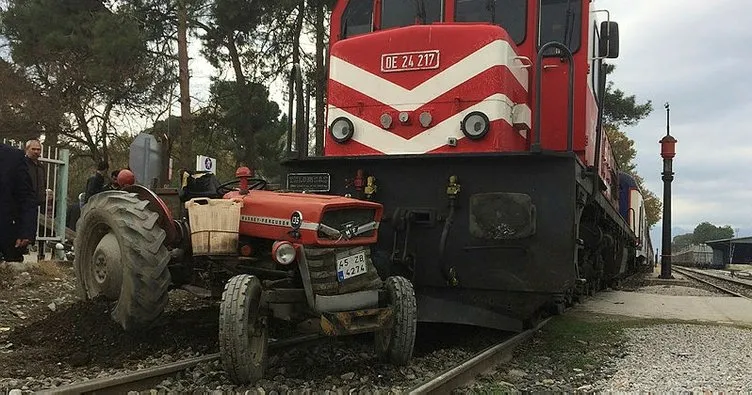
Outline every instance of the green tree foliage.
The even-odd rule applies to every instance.
[[[734,230],[728,225],[722,227],[720,226],[716,226],[708,222],[702,222],[696,226],[693,232],[693,241],[696,243],[703,243],[707,241],[732,238],[734,237]]]
[[[22,141],[30,138],[39,137],[42,133],[47,134],[48,138],[59,133],[63,118],[56,103],[43,95],[26,75],[22,69],[4,59],[0,59],[0,115],[0,135],[6,138],[16,139]]]
[[[694,243],[694,233],[686,233],[684,234],[678,235],[673,238],[672,245],[672,252],[680,252],[688,247]]]
[[[84,147],[95,160],[108,160],[108,144],[115,134],[112,117],[125,112],[142,115],[150,114],[154,105],[159,103],[172,84],[173,65],[151,45],[147,31],[132,7],[125,3],[114,9],[107,8],[104,2],[93,0],[12,0],[2,14],[2,34],[9,40],[12,59],[44,97],[58,105],[65,120],[59,131],[66,141]]]
[[[626,95],[622,90],[614,88],[613,82],[609,82],[604,96],[604,120],[603,127],[608,137],[619,169],[633,175],[636,179],[644,195],[646,208],[646,220],[651,227],[659,221],[661,217],[662,204],[656,195],[645,187],[643,180],[636,171],[636,166],[634,162],[637,152],[634,146],[634,141],[621,131],[621,127],[634,125],[649,115],[653,109],[651,100],[639,105],[634,95]],[[605,64],[606,74],[611,74],[615,69],[615,65]]]
[[[702,222],[696,226],[693,232],[674,236],[672,243],[672,249],[676,252],[682,251],[691,245],[704,243],[708,241],[733,238],[735,235],[734,230],[729,226],[717,226],[707,222]]]
[[[606,87],[606,93],[604,97],[604,126],[617,130],[621,127],[626,126],[632,126],[648,116],[653,110],[652,101],[649,100],[643,104],[638,104],[635,95],[628,95],[620,89],[615,89],[613,81],[609,81]],[[604,64],[606,75],[613,73],[615,69],[615,65],[609,64]]]
[[[301,66],[307,89],[300,87],[295,93],[295,99],[307,104],[311,94],[314,99],[315,111],[310,108],[296,109],[294,119],[300,117],[306,124],[306,128],[311,128],[310,114],[314,114],[316,149],[319,153],[323,147],[323,137],[326,89],[326,67],[324,53],[328,37],[328,13],[336,1],[329,0],[212,0],[206,8],[208,12],[204,15],[197,16],[195,24],[202,30],[201,37],[204,43],[202,51],[212,65],[218,68],[231,67],[234,72],[236,83],[241,86],[247,82],[259,83],[268,85],[272,80],[288,82],[290,69],[296,64]],[[316,51],[310,51],[309,42],[315,42]],[[251,141],[247,149],[256,150]],[[245,110],[252,113],[252,107]],[[245,133],[255,133],[250,129]]]
[[[617,164],[620,170],[633,174],[635,173],[636,165],[633,161],[636,156],[637,152],[634,146],[634,141],[629,138],[622,132],[612,126],[604,126],[604,129],[607,135]],[[604,111],[605,114],[608,111]]]
[[[199,111],[196,117],[196,140],[194,146],[198,152],[216,156],[229,165],[234,170],[237,165],[245,165],[255,169],[261,175],[273,182],[277,181],[282,172],[280,162],[284,149],[286,118],[280,116],[281,111],[277,103],[269,100],[269,90],[259,83],[248,83],[240,88],[236,82],[228,81],[215,81],[211,88],[211,102],[209,106]],[[231,157],[223,156],[223,152],[232,153]],[[250,107],[254,111],[246,111]],[[250,129],[254,133],[246,133]]]

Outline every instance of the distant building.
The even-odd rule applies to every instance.
[[[705,243],[713,249],[713,265],[719,265],[724,266],[728,264],[748,264],[752,263],[752,237],[742,237],[738,238],[724,239],[718,240],[708,241]]]

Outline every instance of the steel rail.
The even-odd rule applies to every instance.
[[[718,274],[717,273],[709,272],[699,269],[684,267],[679,267],[680,269],[688,271],[710,277],[729,282],[748,288],[752,289],[752,282],[748,279],[729,277]]]
[[[37,394],[53,395],[70,394],[121,394],[133,390],[144,390],[149,389],[176,373],[203,363],[212,362],[220,358],[219,352],[203,356],[191,358],[158,366],[138,370],[134,372],[123,373],[59,387],[37,391]],[[311,334],[273,341],[269,343],[269,349],[276,349],[325,338],[318,334]]]
[[[714,283],[706,280],[701,277],[702,275],[720,280],[725,281],[736,283],[732,281],[711,275],[709,274],[699,273],[682,268],[673,267],[673,271],[674,270],[685,276],[695,280],[711,286],[721,291],[737,297],[752,299],[747,296]],[[748,286],[748,284],[744,284]]]
[[[535,327],[520,333],[512,337],[486,349],[453,368],[448,369],[425,382],[410,389],[406,392],[412,395],[433,393],[431,394],[449,394],[455,389],[472,381],[480,374],[491,369],[498,364],[511,359],[513,352],[517,346],[526,341],[547,324],[554,317],[549,317],[542,321]]]

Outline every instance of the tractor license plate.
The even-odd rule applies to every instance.
[[[343,281],[346,279],[364,274],[367,272],[367,263],[365,251],[361,251],[361,252],[348,256],[337,259],[337,276],[339,281]]]

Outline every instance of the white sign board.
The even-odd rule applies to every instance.
[[[217,163],[216,159],[201,155],[198,155],[196,163],[196,171],[207,171],[216,174],[216,167]]]

